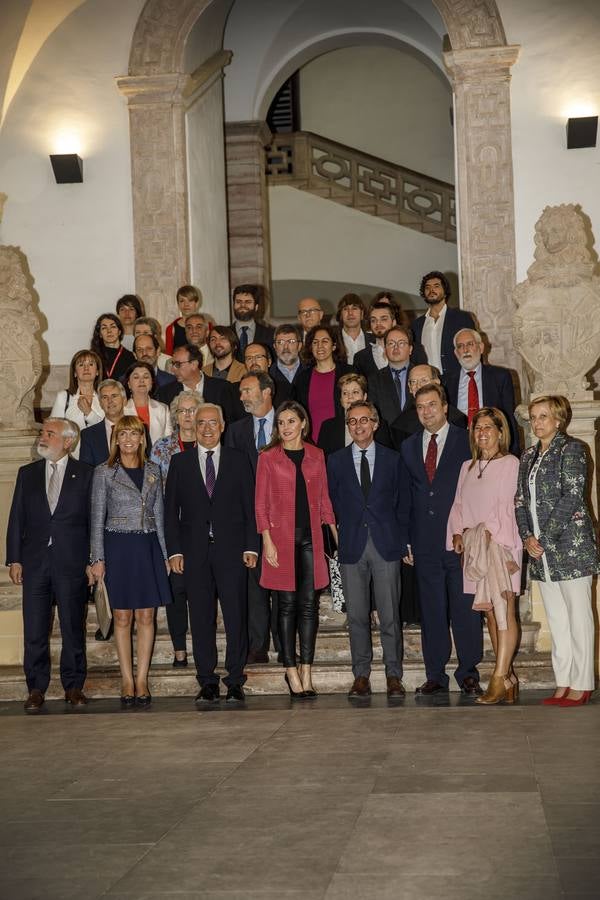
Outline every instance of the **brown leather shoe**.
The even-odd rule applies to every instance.
[[[30,693],[24,704],[24,709],[26,713],[38,713],[44,703],[45,698],[43,693],[38,689],[33,689]]]
[[[355,678],[354,682],[347,696],[361,698],[371,696],[371,688],[369,678],[362,676],[360,676]]]
[[[82,706],[87,705],[88,701],[85,695],[82,690],[75,688],[66,690],[65,695],[65,702],[69,703],[72,706]]]
[[[420,686],[416,688],[416,694],[431,695],[437,693],[443,692],[448,693],[448,687],[446,687],[437,682],[428,680]]]
[[[387,694],[388,698],[399,697],[405,697],[405,689],[400,679],[395,676],[387,676]]]
[[[461,692],[466,695],[473,696],[479,696],[483,695],[483,690],[480,685],[478,680],[471,676],[467,676],[464,680],[461,686]]]

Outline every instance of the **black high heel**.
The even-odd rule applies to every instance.
[[[303,691],[299,692],[294,691],[291,686],[287,673],[284,674],[284,679],[288,687],[291,699],[293,700],[306,699],[306,692]]]

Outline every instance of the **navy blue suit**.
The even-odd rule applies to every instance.
[[[520,445],[518,427],[514,415],[516,405],[512,377],[509,369],[502,367],[482,363],[481,370],[482,392],[483,396],[479,398],[480,406],[495,407],[501,410],[507,418],[511,432],[510,452],[516,456],[520,456]],[[458,370],[444,377],[444,383],[450,404],[457,406],[460,373],[460,366]]]
[[[441,344],[441,365],[443,374],[456,373],[461,368],[455,355],[453,339],[457,332],[465,328],[476,330],[476,325],[471,314],[463,310],[447,307],[443,326]],[[413,364],[417,364],[417,358],[426,355],[421,341],[425,315],[421,315],[414,320],[411,327],[413,332],[414,340],[412,359]]]
[[[176,379],[174,375],[159,368],[158,367],[155,371],[156,390],[158,390],[162,387],[176,381]]]
[[[107,461],[109,454],[109,447],[107,438],[105,420],[82,430],[80,440],[80,461],[88,465],[95,467]]]
[[[45,477],[46,461],[42,459],[19,468],[7,528],[7,564],[21,563],[23,570],[24,668],[29,692],[36,688],[45,694],[50,680],[49,634],[52,618],[52,603],[57,602],[62,638],[60,666],[61,681],[65,690],[83,689],[86,673],[85,632],[85,616],[87,596],[87,580],[85,571],[89,558],[89,508],[93,469],[81,462],[70,458],[67,463],[57,505],[52,515],[47,501]]]
[[[449,625],[451,624],[458,660],[455,678],[460,686],[466,677],[479,678],[477,667],[483,655],[482,623],[481,615],[472,610],[473,597],[464,593],[460,555],[446,549],[446,535],[448,518],[453,503],[460,470],[463,462],[471,457],[467,432],[450,424],[444,447],[440,457],[433,480],[430,485],[425,469],[423,453],[423,430],[419,431],[403,441],[400,452],[404,463],[404,472],[410,495],[408,527],[402,543],[411,545],[414,560],[421,607],[423,653],[428,680],[447,686],[449,678],[444,671],[452,650]]]

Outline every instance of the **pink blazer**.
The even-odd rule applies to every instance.
[[[257,527],[259,534],[268,529],[278,552],[278,568],[271,567],[263,556],[260,585],[273,590],[294,591],[296,586],[294,541],[295,515],[296,469],[292,462],[285,454],[280,445],[265,452],[259,454],[256,481],[255,508]],[[323,547],[322,523],[333,524],[335,520],[327,486],[327,479],[324,455],[320,449],[304,443],[305,454],[301,465],[306,485],[309,508],[314,561],[314,588],[319,589],[325,587],[330,580]]]

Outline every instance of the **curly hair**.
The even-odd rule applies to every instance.
[[[316,362],[312,352],[312,346],[317,333],[324,332],[328,335],[333,344],[333,359],[335,363],[345,363],[347,359],[347,355],[345,345],[339,334],[339,330],[333,326],[321,323],[312,327],[307,334],[302,351],[302,361],[308,365],[314,366]]]
[[[425,285],[429,280],[438,279],[441,283],[444,290],[446,302],[450,299],[452,293],[450,284],[446,276],[441,271],[432,271],[423,276],[420,286],[419,291],[420,296],[424,298],[425,296]]]

